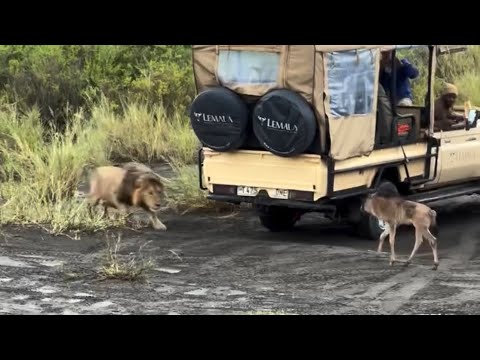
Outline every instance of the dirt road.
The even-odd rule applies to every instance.
[[[122,232],[119,254],[121,260],[138,253],[140,246],[144,246],[141,253],[154,264],[144,281],[104,280],[97,273],[104,264],[107,247],[104,233],[83,234],[80,240],[51,236],[40,230],[9,227],[0,228],[0,314],[310,314],[480,314],[480,270],[479,251],[480,225],[477,221],[478,198],[456,199],[456,204],[468,201],[470,205],[460,212],[454,204],[438,204],[440,231],[439,244],[440,266],[437,272],[431,271],[432,259],[430,248],[424,243],[410,268],[399,265],[388,267],[388,254],[373,253],[377,243],[352,237],[346,229],[330,224],[317,215],[310,215],[303,219],[294,233],[274,234],[264,230],[248,210],[231,217],[164,215],[165,223],[169,229],[165,234],[147,230]],[[399,235],[397,254],[406,259],[413,245],[413,230],[406,228]],[[110,232],[117,237],[120,232]]]

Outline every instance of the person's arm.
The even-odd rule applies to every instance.
[[[447,115],[448,119],[454,120],[456,122],[461,122],[466,120],[465,116],[460,113],[458,113],[452,110],[451,109]]]
[[[413,65],[406,59],[402,59],[400,62],[400,71],[402,75],[411,79],[415,79],[419,76],[419,72],[417,68]]]
[[[435,102],[434,115],[434,131],[437,132],[441,130],[443,131],[447,131],[452,129],[452,126],[457,122],[454,120],[449,118],[449,113],[444,110],[444,108],[442,108],[440,104],[436,103]]]

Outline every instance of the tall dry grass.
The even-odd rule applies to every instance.
[[[195,160],[195,151],[200,144],[190,128],[188,118],[184,115],[178,112],[169,117],[162,105],[151,107],[141,103],[133,103],[125,105],[119,115],[116,115],[111,104],[104,99],[93,109],[91,122],[95,124],[98,132],[106,136],[106,149],[109,158],[117,160],[134,160],[149,163],[161,159],[165,161],[175,161],[184,164],[193,164]]]
[[[153,101],[156,87],[149,86],[150,101],[142,102],[138,96],[135,101],[121,105],[102,97],[91,105],[85,113],[80,109],[73,111],[67,107],[61,112],[66,116],[67,129],[61,133],[53,126],[47,128],[38,108],[25,112],[5,103],[4,97],[0,105],[0,223],[40,224],[57,233],[69,230],[95,230],[125,223],[125,219],[111,220],[97,216],[90,218],[84,201],[76,196],[76,191],[85,180],[89,169],[95,166],[120,161],[140,161],[148,164],[153,161],[164,160],[172,165],[174,177],[168,185],[168,206],[181,213],[198,209],[212,208],[213,204],[205,198],[205,193],[198,188],[198,172],[194,164],[199,143],[191,129],[183,108],[177,111],[166,111],[164,106]],[[460,89],[460,101],[471,100],[473,105],[480,106],[480,46],[472,46],[466,54],[455,54],[441,57],[436,75],[436,91],[445,81],[455,83]],[[408,51],[400,56],[406,56],[420,68],[421,76],[412,83],[416,103],[422,104],[426,91],[426,53]],[[179,91],[183,82],[177,81]],[[136,86],[145,85],[137,82]]]
[[[65,132],[59,133],[53,128],[47,129],[41,125],[39,110],[34,109],[22,115],[13,105],[0,110],[0,195],[0,223],[40,224],[57,233],[69,230],[96,230],[124,223],[124,217],[116,220],[103,219],[99,216],[89,217],[85,201],[76,196],[77,189],[86,180],[89,170],[95,166],[108,164],[113,161],[132,160],[147,162],[160,159],[176,164],[174,170],[176,178],[168,184],[170,197],[167,205],[175,209],[182,209],[189,196],[193,207],[205,206],[207,202],[202,202],[205,194],[191,185],[199,183],[192,176],[191,169],[198,147],[198,142],[190,128],[186,117],[177,113],[170,119],[161,105],[152,109],[137,103],[127,104],[118,112],[106,99],[99,104],[93,108],[91,117],[86,118],[81,111],[72,113]],[[185,189],[186,193],[178,194]]]

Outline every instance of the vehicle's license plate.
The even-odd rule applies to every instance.
[[[237,195],[242,196],[256,196],[258,193],[258,189],[253,187],[239,186],[237,188]]]
[[[274,197],[278,199],[288,199],[289,197],[289,191],[287,190],[279,189],[275,189],[273,198]]]

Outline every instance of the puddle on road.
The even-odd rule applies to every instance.
[[[81,315],[78,313],[73,311],[66,309],[68,310],[64,310],[62,314],[65,315]]]
[[[14,260],[6,256],[0,256],[0,266],[16,267],[21,268],[33,268],[33,266],[31,266],[25,263],[20,261]]]
[[[245,295],[246,293],[247,292],[236,290],[232,290],[228,292],[227,296],[234,296]]]
[[[48,267],[57,267],[65,265],[63,261],[53,260],[42,260],[38,261],[39,260],[35,261],[41,265]]]
[[[3,303],[1,308],[0,309],[0,314],[19,314],[23,315],[26,314],[30,314],[34,315],[43,313],[41,307],[35,304],[29,303],[25,304],[7,303]]]
[[[161,272],[163,272],[171,274],[175,274],[180,272],[181,271],[180,269],[166,268],[155,268],[154,270]]]
[[[67,303],[73,304],[78,303],[84,301],[84,299],[69,299],[68,298]]]
[[[185,293],[185,295],[202,296],[206,295],[208,293],[208,289],[199,289],[191,291]]]
[[[53,259],[53,257],[49,256],[34,255],[30,255],[18,254],[20,255],[15,255],[17,256],[26,258],[37,259]]]
[[[92,305],[87,309],[91,310],[97,310],[114,305],[116,305],[113,302],[109,301],[101,301],[103,302],[99,302]]]
[[[163,293],[168,295],[169,294],[173,294],[175,292],[175,288],[173,286],[163,285],[162,286],[155,289],[155,291],[159,293]]]
[[[217,287],[219,288],[211,289],[211,290],[203,288],[194,290],[184,293],[186,295],[200,296],[204,296],[208,294],[209,293],[214,296],[224,296],[222,297],[237,296],[246,295],[247,293],[245,291],[233,290],[227,287]]]
[[[77,297],[87,297],[91,298],[92,297],[96,297],[92,294],[79,292],[77,293],[76,293],[72,296]]]
[[[55,293],[59,291],[61,291],[60,290],[54,287],[49,286],[45,286],[35,290],[33,291],[38,292],[44,294],[50,294]]]

